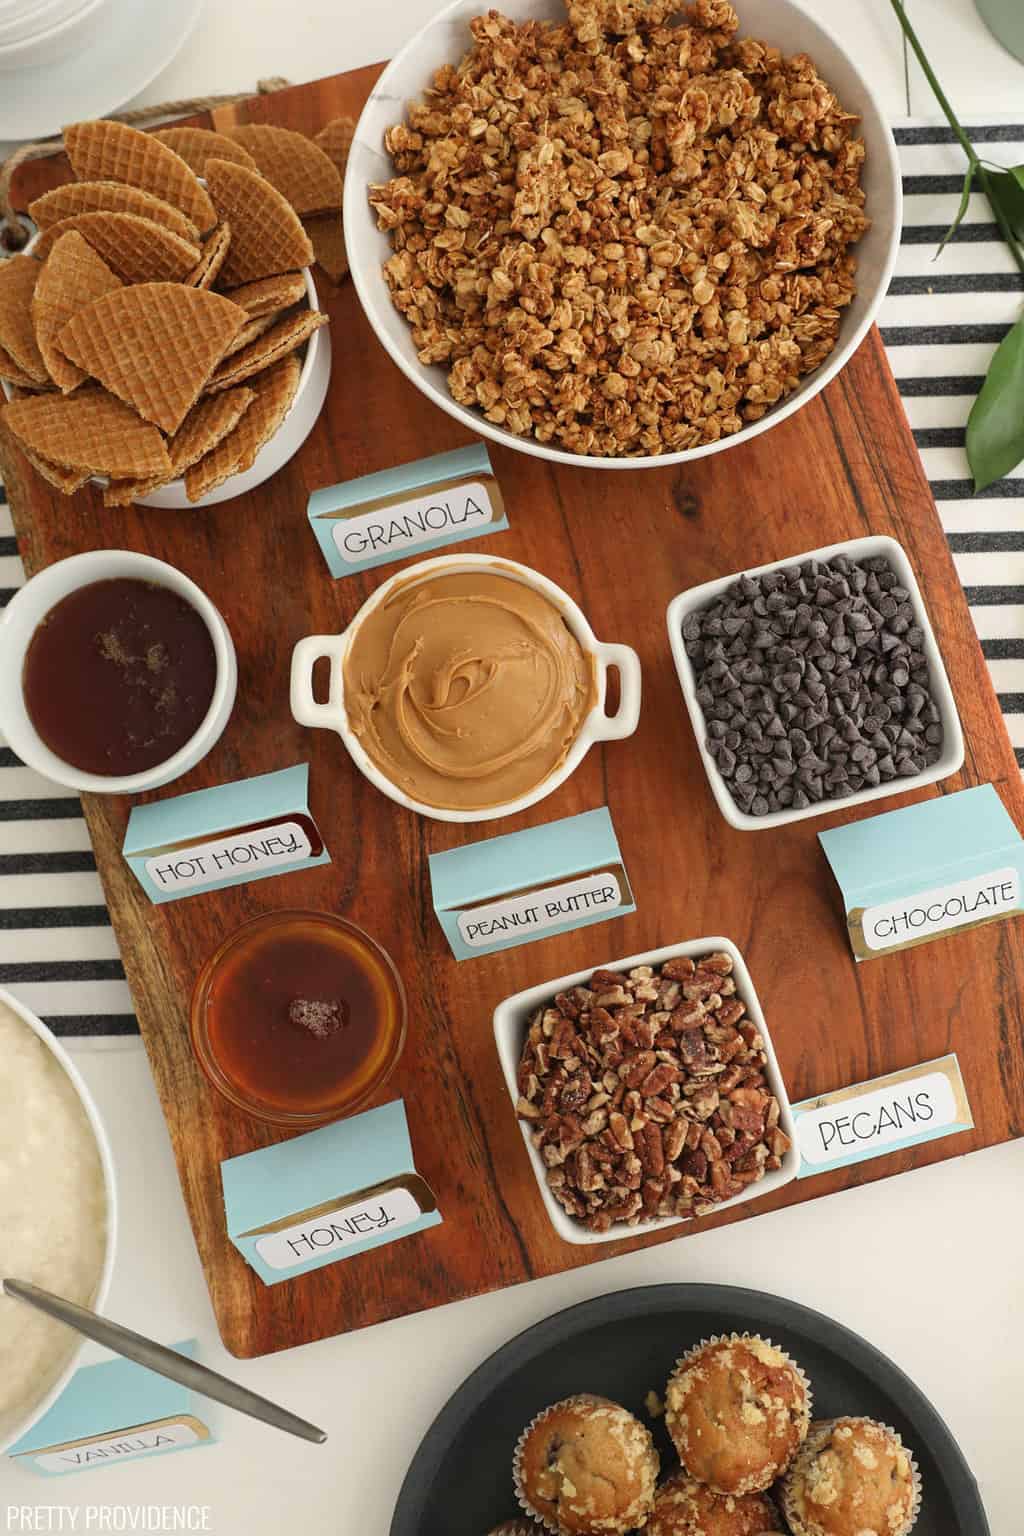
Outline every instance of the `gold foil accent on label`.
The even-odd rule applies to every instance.
[[[102,1444],[114,1439],[146,1432],[156,1433],[160,1430],[183,1426],[191,1430],[200,1441],[212,1439],[212,1434],[207,1425],[192,1414],[176,1414],[149,1421],[145,1421],[122,1427],[113,1427],[81,1438],[35,1447],[31,1450],[11,1453],[12,1459],[32,1459],[45,1455],[59,1454],[72,1450],[79,1450]]]
[[[949,928],[898,941],[880,948],[873,948],[867,944],[863,931],[863,915],[869,908],[861,906],[849,910],[845,916],[852,950],[858,959],[865,960],[919,947],[948,937],[952,937],[1024,914],[1024,908],[1020,907],[1002,911]]]
[[[239,1239],[266,1235],[286,1230],[294,1225],[308,1222],[336,1211],[340,1208],[358,1204],[384,1195],[396,1189],[404,1189],[417,1204],[421,1214],[428,1214],[437,1209],[437,1201],[430,1187],[419,1174],[413,1172],[395,1176],[379,1183],[351,1193],[344,1193],[313,1206],[287,1215],[238,1234]]]
[[[355,503],[344,508],[315,514],[315,521],[343,521],[374,512],[388,510],[431,496],[441,496],[464,485],[477,484],[485,486],[490,498],[490,514],[481,520],[481,524],[503,521],[505,514],[503,496],[497,480],[493,475],[469,473],[407,488],[401,491]]]
[[[581,871],[572,871],[561,873],[543,881],[498,891],[484,899],[467,904],[436,908],[438,912],[453,912],[463,915],[467,915],[507,900],[543,893],[555,885],[573,881],[584,881],[599,876],[613,877],[618,881],[623,905],[632,904],[635,900],[624,864],[600,864]]]

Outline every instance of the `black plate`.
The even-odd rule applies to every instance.
[[[498,1350],[465,1381],[438,1416],[417,1451],[400,1491],[390,1536],[485,1536],[493,1525],[517,1513],[510,1472],[512,1449],[523,1427],[546,1405],[583,1390],[609,1396],[645,1419],[644,1398],[651,1388],[661,1394],[676,1357],[711,1334],[745,1330],[762,1334],[793,1355],[812,1380],[816,1418],[848,1413],[868,1415],[894,1426],[917,1455],[925,1496],[914,1536],[991,1536],[975,1479],[947,1426],[920,1390],[892,1361],[856,1334],[826,1316],[784,1299],[749,1289],[695,1284],[667,1284],[613,1293],[567,1309],[525,1331]],[[654,1428],[664,1470],[676,1464],[661,1421]]]

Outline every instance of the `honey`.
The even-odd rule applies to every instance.
[[[362,1105],[390,1074],[405,1040],[405,1000],[401,982],[388,955],[355,925],[326,913],[295,911],[266,914],[236,931],[206,965],[196,985],[192,1011],[192,1040],[199,1062],[211,1080],[236,1105],[275,1123],[313,1125],[336,1118]]]

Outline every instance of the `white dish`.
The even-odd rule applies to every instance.
[[[778,424],[816,395],[843,367],[873,322],[889,284],[898,249],[902,200],[900,175],[892,137],[883,110],[865,79],[824,24],[797,0],[738,0],[742,31],[779,46],[787,53],[807,52],[847,109],[860,115],[867,154],[863,179],[872,225],[856,248],[858,260],[857,295],[843,317],[837,345],[826,362],[766,417],[728,438],[690,450],[655,456],[616,458],[577,455],[510,432],[487,421],[481,412],[458,405],[449,394],[443,367],[420,364],[406,319],[393,306],[381,267],[392,253],[387,233],[378,229],[367,199],[367,185],[388,180],[395,173],[383,147],[385,128],[403,119],[405,104],[421,97],[438,66],[457,63],[470,45],[469,20],[487,8],[478,0],[455,0],[408,41],[384,70],[358,122],[345,178],[344,223],[352,278],[367,318],[394,362],[431,401],[473,431],[513,449],[566,464],[605,469],[640,469],[689,461],[738,445]],[[563,0],[507,0],[500,10],[515,20],[565,18]]]
[[[102,1311],[108,1294],[115,1258],[117,1227],[117,1192],[112,1156],[107,1134],[88,1089],[65,1049],[43,1022],[6,990],[0,988],[0,1004],[6,1004],[43,1043],[60,1065],[70,1081],[80,1101],[94,1136],[104,1179],[106,1214],[106,1241],[102,1267],[90,1305],[97,1311]],[[69,1355],[59,1372],[50,1382],[40,1383],[40,1396],[19,1422],[0,1433],[0,1453],[16,1442],[48,1409],[64,1389],[75,1370],[84,1340],[70,1343]],[[12,1277],[31,1280],[31,1274]]]
[[[0,54],[11,45],[36,36],[63,21],[67,21],[91,4],[94,0],[34,0],[33,4],[19,14],[8,15],[0,8]]]
[[[841,542],[714,580],[683,592],[670,602],[667,613],[669,639],[678,677],[709,783],[719,808],[726,820],[737,829],[759,830],[844,810],[864,803],[913,791],[957,773],[964,761],[964,740],[953,693],[913,568],[899,542],[886,536],[872,536]],[[686,653],[681,626],[688,613],[708,606],[743,574],[754,576],[811,560],[826,561],[841,553],[856,561],[881,555],[888,559],[908,592],[924,637],[923,649],[929,666],[931,692],[940,711],[943,732],[943,749],[939,761],[913,778],[902,778],[839,798],[824,800],[801,809],[770,812],[760,818],[741,811],[706,746],[707,726],[704,713],[696,697],[696,681],[692,664]]]
[[[346,630],[335,636],[315,635],[300,641],[294,649],[291,674],[291,707],[294,718],[303,725],[337,731],[357,767],[382,793],[406,808],[433,819],[450,822],[476,823],[516,814],[549,795],[571,775],[593,743],[632,736],[638,723],[641,700],[641,674],[639,658],[629,646],[599,642],[580,607],[557,585],[533,569],[514,562],[477,555],[450,555],[428,560],[389,578],[366,600]],[[584,650],[596,660],[597,699],[563,763],[530,793],[500,805],[476,810],[444,809],[411,799],[378,769],[348,725],[344,697],[344,657],[359,626],[368,614],[385,602],[396,585],[426,579],[441,572],[451,574],[473,570],[504,576],[538,590],[557,608]],[[318,703],[313,690],[313,669],[320,658],[328,658],[331,665],[328,702]],[[620,703],[614,716],[607,716],[605,709],[608,667],[618,668],[620,679]]]
[[[172,5],[160,0],[109,0],[96,35],[79,50],[55,62],[13,72],[4,79],[0,97],[0,140],[23,141],[56,135],[66,123],[103,116],[140,93],[176,56],[192,31],[202,10],[204,0],[176,0]]]
[[[493,1014],[493,1029],[500,1062],[514,1111],[519,1095],[516,1073],[532,1015],[558,993],[579,985],[586,985],[596,967],[622,971],[641,965],[657,966],[670,959],[703,955],[723,950],[732,957],[738,995],[746,1005],[748,1015],[762,1035],[767,1061],[764,1069],[769,1089],[780,1105],[779,1125],[792,1144],[783,1156],[781,1168],[769,1172],[741,1194],[715,1205],[715,1213],[777,1191],[795,1178],[801,1164],[790,1103],[759,1000],[741,952],[731,940],[720,936],[697,939],[609,962],[597,961],[586,969],[531,988],[502,1000]],[[519,1126],[544,1207],[553,1227],[568,1244],[589,1245],[630,1239],[699,1218],[667,1216],[612,1227],[607,1233],[592,1232],[565,1212],[552,1195],[546,1180],[547,1167],[532,1142],[529,1123],[519,1120]]]
[[[85,0],[84,5],[75,0],[55,0],[55,14],[33,18],[27,34],[16,39],[0,40],[0,74],[5,89],[11,72],[53,67],[72,54],[78,55],[101,30],[105,13],[112,0]]]
[[[52,781],[77,791],[131,795],[161,787],[191,770],[217,743],[231,715],[237,690],[237,661],[230,633],[218,609],[194,582],[174,567],[153,557],[124,550],[100,550],[69,557],[44,568],[21,588],[7,606],[0,621],[0,726],[10,747],[24,763]],[[21,681],[26,651],[38,624],[64,596],[94,582],[116,578],[131,578],[170,588],[196,609],[205,622],[215,649],[217,669],[214,693],[205,718],[191,739],[169,759],[142,773],[116,777],[85,772],[60,759],[39,737],[25,706]]]

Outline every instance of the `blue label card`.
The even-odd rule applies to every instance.
[[[620,916],[637,910],[607,806],[569,818],[431,855],[429,861],[433,906],[456,959],[461,961]]]
[[[312,492],[308,505],[308,519],[333,577],[341,577],[396,561],[409,554],[436,550],[457,542],[508,529],[502,495],[485,444],[479,443]]]
[[[226,1161],[220,1164],[228,1237],[266,1285],[271,1285],[438,1225],[443,1220],[431,1189],[416,1171],[403,1100],[395,1102],[280,1143]]]
[[[213,1434],[197,1413],[191,1391],[127,1360],[115,1359],[80,1368],[47,1413],[7,1453],[42,1476],[56,1477],[215,1442]],[[178,1353],[193,1360],[198,1355],[195,1339],[172,1346]]]
[[[122,850],[126,859],[151,901],[158,904],[278,874],[331,862],[308,806],[308,765],[302,765],[136,807],[131,812]]]
[[[973,1117],[955,1053],[945,1057],[792,1105],[801,1162],[798,1175],[801,1179],[973,1128]]]
[[[819,838],[842,892],[852,950],[857,962],[932,941],[946,934],[1020,914],[1024,909],[1024,842],[991,783],[947,795],[820,833]]]

